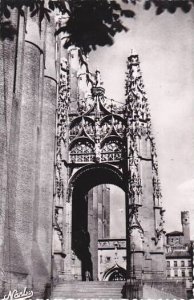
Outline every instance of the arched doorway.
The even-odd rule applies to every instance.
[[[125,281],[126,279],[126,272],[122,272],[122,269],[118,269],[116,270],[110,275],[109,280],[110,281]]]
[[[92,213],[98,209],[96,205],[99,199],[92,199],[97,202],[94,205],[92,211],[89,207],[91,199],[88,198],[88,192],[93,188],[101,185],[102,184],[113,184],[119,186],[124,192],[124,185],[123,178],[121,172],[117,168],[107,164],[102,164],[98,166],[90,166],[84,167],[80,169],[72,176],[70,183],[72,187],[72,249],[75,256],[80,262],[80,271],[79,268],[79,263],[77,262],[76,270],[78,274],[79,279],[84,280],[97,280],[98,276],[98,252],[98,218],[92,222],[91,221],[94,216],[89,218],[88,214]],[[98,211],[96,211],[96,216],[98,215]]]
[[[103,279],[106,281],[125,281],[126,279],[126,270],[118,265],[119,264],[115,264],[113,267],[105,271],[104,276],[103,274]]]

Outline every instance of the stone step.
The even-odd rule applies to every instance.
[[[56,296],[61,296],[65,295],[69,294],[68,295],[73,293],[73,294],[77,293],[75,294],[86,294],[84,293],[90,294],[94,294],[98,295],[99,294],[114,295],[116,294],[121,295],[121,291],[99,291],[101,290],[97,291],[86,291],[88,290],[79,291],[75,290],[77,291],[65,291],[58,293],[60,292],[54,292],[53,294]]]
[[[61,296],[68,294],[75,293],[88,293],[97,294],[101,293],[106,294],[121,294],[121,290],[117,291],[118,290],[106,290],[108,291],[102,290],[77,290],[77,289],[73,291],[72,290],[64,291],[59,291],[61,292],[55,291],[53,293],[54,295]]]
[[[58,290],[54,290],[55,293],[62,294],[60,293],[67,292],[65,293],[71,292],[76,290],[78,292],[83,292],[87,291],[90,292],[94,292],[98,293],[100,291],[106,292],[109,291],[111,293],[118,292],[116,291],[121,292],[122,288],[118,289],[94,289],[90,288],[92,289],[83,288],[85,289],[79,289],[75,287],[74,289],[70,289]]]
[[[122,294],[118,292],[116,293],[109,293],[111,292],[107,293],[101,292],[97,293],[91,292],[86,292],[86,291],[81,293],[74,291],[76,292],[72,292],[60,294],[53,294],[54,299],[55,297],[58,298],[70,296],[74,298],[74,297],[78,296],[78,297],[82,295],[82,297],[88,295],[91,297],[102,295],[100,296],[109,296],[111,298],[112,296],[116,296],[121,297],[122,295]]]
[[[66,285],[74,285],[72,286],[79,285],[90,285],[105,286],[109,286],[122,285],[126,282],[122,281],[64,281],[59,283],[58,282],[57,286]]]
[[[60,298],[60,300],[67,299],[116,299],[120,299],[122,298],[122,294],[121,293],[124,283],[123,281],[107,282],[98,282],[93,281],[89,282],[76,281],[69,281],[58,284],[54,287],[52,295],[52,299],[56,298]]]
[[[90,300],[101,299],[101,300],[105,299],[109,299],[109,300],[113,299],[122,300],[120,299],[125,300],[129,300],[127,299],[122,298],[119,296],[106,296],[100,295],[96,296],[86,295],[79,297],[81,296],[75,296],[75,297],[71,295],[67,295],[67,296],[58,298],[56,297],[52,297],[51,300],[56,300],[54,299],[59,300]]]
[[[110,298],[108,299],[114,298],[121,299],[122,297],[123,296],[119,293],[113,294],[95,293],[97,294],[93,293],[67,293],[69,294],[58,295],[54,295],[53,294],[52,299],[57,299],[70,298],[74,298],[72,299],[77,298]]]
[[[56,295],[53,296],[52,299],[56,299],[69,298],[74,298],[72,299],[77,298],[110,298],[108,299],[114,298],[121,299],[122,297],[122,295],[120,294],[94,294],[88,293],[90,294],[84,293],[82,294],[68,294],[60,296]]]
[[[108,287],[104,288],[92,287],[79,287],[75,286],[74,288],[70,287],[60,288],[55,288],[54,290],[59,292],[64,291],[70,290],[71,291],[76,289],[77,290],[121,290],[122,288],[122,286],[117,288],[115,287],[110,287],[112,288]]]
[[[87,292],[91,291],[95,292],[104,291],[104,292],[108,291],[112,293],[119,291],[121,291],[121,289],[106,289],[108,290],[104,289],[85,289],[87,288],[82,289],[78,289],[76,288],[77,293],[78,291],[80,292],[89,291]],[[57,293],[60,294],[64,292],[66,292],[66,293],[74,291],[76,289],[66,289],[62,290],[54,290],[56,294]]]
[[[50,299],[56,300],[69,299],[122,299],[122,295],[106,295],[102,294],[94,295],[90,294],[76,295],[69,294],[71,295],[62,296],[58,297],[60,296],[54,296]]]
[[[111,286],[101,286],[93,285],[95,286],[89,285],[91,286],[87,285],[89,286],[74,285],[69,286],[69,285],[67,286],[56,286],[55,289],[61,290],[67,288],[74,289],[75,287],[79,288],[83,289],[81,288],[85,288],[92,289],[90,288],[105,289],[110,288],[110,289],[114,288],[112,289],[121,289],[119,288],[123,287],[123,285]]]
[[[105,286],[99,285],[65,285],[57,286],[54,288],[60,290],[62,289],[69,288],[73,289],[74,287],[81,288],[93,288],[104,289],[108,288],[113,289],[111,288],[116,289],[121,288],[124,284],[120,285],[116,285],[114,286],[104,285]]]
[[[103,291],[105,292],[108,291],[112,292],[121,291],[121,289],[101,289],[95,288],[91,289],[93,288],[88,289],[86,288],[80,289],[76,288],[72,289],[67,288],[69,289],[58,290],[54,290],[56,294],[57,293],[60,294],[64,292],[70,292],[75,291],[75,290],[80,292],[87,291],[92,291],[96,292]]]

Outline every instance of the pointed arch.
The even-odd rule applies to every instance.
[[[105,281],[125,281],[126,279],[126,274],[127,276],[126,270],[117,264],[114,265],[114,266],[106,270],[103,276],[102,280]]]
[[[70,129],[72,129],[75,125],[80,124],[83,119],[88,121],[92,123],[94,125],[95,123],[93,119],[91,117],[87,116],[83,115],[85,116],[79,116],[74,118],[70,124]]]
[[[95,186],[98,185],[106,183],[115,185],[119,187],[125,191],[125,188],[123,174],[118,168],[110,164],[106,163],[101,163],[99,164],[92,164],[85,166],[81,168],[75,173],[72,175],[69,181],[69,185],[74,187],[83,189],[83,186],[86,192],[88,191]]]

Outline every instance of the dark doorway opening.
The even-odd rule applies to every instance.
[[[91,189],[97,186],[104,184],[112,184],[118,186],[124,190],[124,185],[123,178],[119,170],[107,164],[102,164],[97,166],[87,167],[82,168],[74,177],[71,183],[73,187],[72,202],[72,249],[75,255],[79,260],[81,264],[81,280],[85,281],[88,280],[98,280],[98,275],[96,270],[98,269],[98,249],[96,245],[96,256],[94,259],[94,250],[91,254],[91,241],[94,241],[95,238],[98,243],[98,224],[96,230],[91,230],[91,226],[88,215],[92,210],[88,210],[90,203],[88,196]],[[90,227],[90,230],[87,229]]]

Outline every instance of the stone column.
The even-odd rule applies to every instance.
[[[164,255],[163,234],[163,218],[164,210],[162,209],[160,185],[158,173],[158,167],[157,158],[154,140],[152,135],[149,139],[146,133],[144,133],[141,138],[140,149],[141,163],[142,192],[143,190],[143,205],[141,209],[141,223],[144,230],[144,240],[145,260],[144,279],[159,278],[164,278],[165,276]],[[150,130],[149,125],[148,128]]]
[[[126,213],[126,226],[127,228],[126,232],[127,236],[126,238],[127,242],[126,241],[127,253],[127,280],[136,279],[141,279],[142,277],[143,263],[143,230],[138,220],[138,208],[137,206],[133,206],[127,205],[128,211],[128,213]],[[129,201],[128,198],[127,201]]]
[[[56,280],[59,276],[65,279],[71,279],[71,259],[72,255],[71,246],[72,216],[72,187],[68,185],[69,175],[69,170],[67,166],[69,158],[68,145],[67,146],[68,136],[68,117],[67,113],[69,106],[70,97],[69,66],[68,55],[67,51],[63,47],[62,36],[60,35],[56,37],[56,50],[57,48],[56,56],[57,78],[58,85],[57,98],[56,123],[55,157],[54,186],[53,230],[53,245],[52,249],[53,261],[53,269],[57,269],[53,274]],[[56,219],[56,214],[60,211],[61,219],[59,224]]]
[[[17,165],[19,140],[18,136],[20,120],[21,85],[22,79],[22,72],[23,66],[20,62],[23,60],[24,42],[24,32],[25,28],[23,18],[18,16],[17,10],[12,10],[11,15],[11,21],[18,34],[14,36],[13,40],[5,39],[4,41],[0,41],[0,51],[2,54],[0,57],[0,71],[1,75],[0,82],[0,93],[1,97],[0,112],[0,170],[0,192],[1,196],[0,207],[0,266],[1,269],[0,294],[5,287],[2,297],[10,288],[12,279],[10,273],[10,263],[11,253],[10,244],[11,234],[14,230],[14,224],[15,216],[14,212],[15,206],[15,201],[13,200],[15,192],[15,187],[17,180]]]
[[[20,19],[19,30],[16,59],[15,64],[15,73],[12,103],[12,115],[10,129],[10,140],[8,162],[9,167],[8,176],[7,199],[7,229],[5,233],[5,248],[6,252],[5,260],[6,270],[8,277],[8,288],[17,286],[22,289],[25,286],[31,287],[33,283],[32,274],[32,263],[33,231],[34,227],[33,220],[33,211],[35,192],[36,162],[37,140],[37,129],[39,110],[39,91],[42,49],[39,33],[38,25],[35,20],[27,19],[27,34],[23,18]]]
[[[102,201],[102,190],[103,186],[101,185],[96,187],[95,187],[89,192],[88,199],[88,231],[90,235],[90,248],[89,250],[91,254],[91,257],[93,269],[93,281],[97,280],[98,274],[98,203],[101,199]]]
[[[65,217],[64,228],[64,251],[65,255],[64,264],[64,269],[63,273],[64,277],[65,280],[69,280],[73,279],[72,276],[72,203],[73,187],[70,185],[67,190],[67,199],[65,203],[64,204],[64,213]]]
[[[125,175],[126,181],[126,217],[127,251],[127,279],[130,280],[135,277],[136,278],[141,278],[142,273],[143,259],[143,236],[144,232],[140,223],[141,215],[139,216],[141,210],[142,202],[142,193],[141,184],[140,169],[139,160],[138,145],[139,141],[138,137],[134,133],[133,123],[129,129],[129,134],[127,138],[127,155]]]
[[[110,187],[106,186],[108,185],[103,185],[103,194],[102,196],[103,200],[103,204],[105,216],[104,223],[104,236],[102,237],[106,238],[110,238]]]

